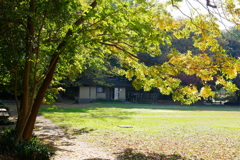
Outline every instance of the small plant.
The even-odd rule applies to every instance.
[[[14,142],[16,135],[16,131],[14,130],[9,129],[2,131],[0,134],[0,153],[11,152],[15,151],[13,149],[15,148],[14,143]]]
[[[24,141],[19,142],[17,146],[14,145],[14,141],[16,136],[16,131],[14,130],[6,130],[1,133],[0,134],[0,153],[11,153],[21,160],[29,159],[34,160],[49,160],[52,155],[54,154],[54,150],[47,145],[44,144],[35,136],[31,139],[29,143]]]
[[[15,123],[7,119],[0,119],[0,125],[13,125]]]
[[[30,143],[24,142],[19,143],[17,147],[17,156],[18,158],[23,160],[27,159],[38,160],[46,160],[50,159],[50,158],[54,153],[54,151],[48,146],[44,144],[35,136],[31,139]]]
[[[5,108],[9,113],[9,107],[5,106],[2,100],[0,100],[0,108]]]
[[[0,106],[3,106],[4,104],[2,100],[0,100]]]

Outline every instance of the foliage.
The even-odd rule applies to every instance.
[[[9,112],[9,107],[4,104],[3,101],[0,100],[0,108],[4,108],[5,109]]]
[[[16,146],[15,145],[16,131],[14,130],[6,130],[0,133],[0,153],[12,153],[12,155],[15,155],[18,159],[22,159],[41,160],[45,160],[50,159],[50,158],[54,153],[53,149],[52,149],[48,146],[47,145],[42,143],[37,137],[33,137],[30,141],[30,142],[23,141],[21,142]]]
[[[40,141],[36,138],[38,137],[33,137],[30,142],[31,143],[28,143],[24,141],[17,146],[17,155],[19,158],[20,159],[24,159],[41,160],[45,160],[50,159],[50,158],[54,153],[52,149],[48,146],[44,144]]]
[[[15,152],[14,140],[16,139],[14,139],[16,136],[16,132],[17,131],[13,130],[7,129],[9,130],[2,131],[0,134],[0,151],[1,153],[8,152]]]
[[[210,96],[213,94],[202,94],[200,88],[200,91],[195,89],[198,88],[193,84],[187,84],[190,86],[182,86],[179,79],[175,77],[181,74],[185,74],[191,76],[195,75],[203,84],[203,90],[207,87],[206,84],[213,81],[217,75],[217,79],[223,80],[221,84],[224,86],[229,85],[232,90],[228,92],[237,90],[237,87],[228,80],[237,76],[238,69],[239,69],[237,60],[222,53],[226,52],[219,46],[217,40],[213,37],[220,36],[215,29],[215,27],[213,23],[206,22],[206,26],[212,24],[213,26],[204,33],[202,33],[198,27],[187,21],[189,20],[184,20],[185,26],[184,28],[177,28],[177,30],[171,30],[176,38],[180,40],[187,38],[191,33],[193,41],[193,47],[197,48],[194,50],[199,50],[197,55],[192,53],[193,49],[185,51],[187,53],[182,53],[176,49],[171,49],[172,54],[168,54],[169,60],[161,65],[153,65],[149,67],[142,64],[135,64],[133,65],[128,63],[127,67],[132,68],[125,72],[124,72],[129,79],[136,78],[133,82],[136,88],[143,88],[148,91],[151,87],[155,87],[159,88],[162,93],[168,95],[173,93],[174,100],[178,100],[186,104],[192,103],[196,101],[203,96]],[[205,16],[196,17],[196,23],[201,23]],[[215,79],[216,85],[217,85],[219,81]],[[231,66],[230,63],[235,65]],[[213,43],[207,43],[211,41]],[[210,51],[210,55],[207,53]],[[211,53],[216,52],[213,54]]]
[[[104,57],[115,55],[123,66],[128,68],[125,74],[131,79],[135,74],[136,79],[133,83],[136,88],[143,88],[147,90],[152,87],[157,87],[165,94],[172,94],[176,91],[175,98],[178,94],[185,87],[180,85],[179,79],[172,77],[183,72],[189,75],[195,74],[203,81],[207,81],[211,80],[213,75],[223,70],[223,76],[227,76],[227,78],[235,78],[235,73],[223,68],[218,68],[222,63],[215,60],[224,52],[218,44],[217,37],[220,35],[214,20],[209,20],[210,17],[206,15],[198,15],[194,19],[176,20],[168,13],[163,4],[158,4],[152,7],[151,2],[140,1],[136,3],[133,1],[99,1],[97,5],[96,9],[91,9],[87,1],[83,1],[81,5],[77,2],[72,1],[54,2],[45,2],[43,1],[35,4],[38,9],[34,14],[39,16],[31,15],[27,8],[27,2],[17,3],[10,4],[13,7],[3,8],[2,24],[1,24],[3,35],[1,39],[1,44],[7,44],[1,47],[2,56],[2,64],[6,73],[4,77],[8,78],[8,86],[14,86],[20,89],[17,93],[21,93],[21,80],[25,62],[21,57],[25,55],[26,48],[23,41],[25,29],[23,23],[27,20],[23,13],[27,13],[34,18],[35,28],[34,27],[35,37],[33,46],[36,50],[32,55],[30,59],[33,66],[30,81],[30,87],[37,90],[43,79],[52,56],[54,49],[64,38],[65,33],[71,30],[72,36],[67,38],[68,44],[65,48],[66,53],[61,55],[52,86],[57,86],[61,80],[67,77],[72,80],[88,66],[102,67],[101,64],[105,62]],[[167,52],[171,55],[170,61],[163,64],[158,64],[147,67],[137,58],[141,53],[147,53],[152,56],[157,56],[165,50],[165,46],[169,48]],[[76,10],[80,11],[80,16],[83,11],[87,16],[83,15],[84,21],[80,26],[74,26],[73,24],[79,16],[76,12]],[[175,45],[177,40],[182,42],[186,41],[188,48],[184,49]],[[196,101],[201,94],[191,100],[179,98],[177,99],[189,103]],[[215,52],[217,56],[208,58],[207,51]],[[231,61],[227,64],[234,64],[234,61],[226,57],[224,62]],[[189,51],[199,52],[198,56],[191,55]],[[10,77],[19,77],[18,82],[14,82]],[[206,59],[207,64],[200,64],[199,60]],[[10,5],[6,2],[1,2],[2,7]],[[224,65],[231,70],[238,70],[228,65]],[[189,37],[194,41],[188,43]],[[12,56],[6,57],[10,51]],[[15,12],[7,15],[10,10]],[[149,79],[151,84],[145,84]],[[53,94],[48,94],[47,97],[54,96]],[[141,19],[137,16],[141,12]],[[9,62],[14,63],[9,66]],[[158,87],[160,83],[163,87]],[[212,65],[211,62],[217,62]],[[154,71],[153,75],[150,71]]]
[[[240,51],[239,44],[239,40],[240,34],[239,30],[234,27],[230,28],[229,30],[225,30],[222,34],[223,35],[222,37],[223,41],[224,41],[222,45],[228,52],[228,54],[232,55],[234,57],[238,58],[239,56],[239,49]]]
[[[175,19],[167,9],[170,3],[154,3],[154,1],[140,0],[132,1],[120,0],[86,0],[76,1],[72,0],[52,1],[19,0],[14,1],[0,1],[0,72],[0,85],[14,93],[16,101],[20,94],[22,99],[18,107],[19,116],[16,127],[17,133],[16,143],[22,139],[27,140],[31,138],[39,108],[44,100],[53,100],[58,90],[52,89],[60,86],[63,79],[74,80],[82,71],[88,67],[100,68],[107,58],[114,56],[123,68],[120,73],[133,81],[133,85],[138,89],[142,88],[147,91],[154,87],[158,88],[163,94],[172,95],[174,99],[190,105],[203,97],[211,96],[213,93],[208,83],[216,77],[216,85],[220,85],[230,93],[238,89],[230,80],[236,77],[240,69],[240,60],[225,54],[217,39],[221,35],[215,18],[210,15],[197,15],[190,19]],[[140,54],[146,53],[153,57],[160,55],[164,50],[162,46],[169,46],[168,61],[155,63],[142,59]],[[194,84],[182,85],[181,80],[176,76],[183,73],[190,76],[194,75],[204,82],[202,88],[197,88]],[[185,40],[190,37],[193,41],[190,46],[183,54],[176,47],[171,47],[175,39]],[[230,13],[238,13],[237,7],[233,2],[229,2],[225,8]],[[192,53],[192,50],[200,52],[196,55]],[[237,21],[237,14],[231,19]],[[234,12],[228,8],[234,7]],[[215,55],[208,55],[209,51]],[[176,0],[174,4],[181,1]]]
[[[0,125],[13,125],[15,123],[7,119],[0,119]]]
[[[121,67],[116,56],[112,55],[114,56],[104,57],[103,60],[104,63],[99,66],[99,64],[92,64],[92,65],[87,67],[81,74],[75,82],[69,82],[68,84],[77,86],[87,84],[96,84],[105,86],[110,85],[107,81],[109,78],[113,78],[126,79],[125,77],[119,75],[118,72],[118,71]]]

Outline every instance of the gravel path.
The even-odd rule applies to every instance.
[[[52,158],[52,160],[113,160],[115,159],[114,155],[106,151],[102,148],[98,148],[90,145],[85,142],[79,141],[78,137],[76,136],[67,134],[62,128],[57,126],[48,119],[42,116],[38,116],[37,119],[34,132],[38,137],[54,145],[57,149],[56,153]]]
[[[78,136],[67,134],[64,130],[64,129],[58,126],[45,117],[39,115],[37,118],[34,131],[34,134],[44,141],[53,145],[56,149],[55,155],[50,159],[53,160],[116,160],[116,158],[114,154],[110,153],[102,148],[98,148],[80,140],[79,140]],[[5,104],[10,107],[10,111],[11,115],[10,119],[14,121],[16,120],[17,110],[16,112],[16,107],[14,102],[9,103]],[[81,105],[75,105],[78,107]]]

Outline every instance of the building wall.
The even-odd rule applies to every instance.
[[[81,86],[80,88],[79,86],[79,100],[78,100],[79,102],[90,101],[96,99],[96,87],[85,87]]]
[[[119,100],[126,100],[126,88],[124,87],[119,87]]]
[[[126,99],[126,88],[124,87],[115,87],[114,90],[114,100],[121,100],[125,101]]]
[[[89,87],[79,87],[79,98],[82,99],[88,99],[89,97],[90,92]]]
[[[102,93],[97,93],[97,94],[96,98],[99,99],[106,99],[106,92]]]
[[[97,99],[107,99],[107,94],[108,91],[109,93],[108,94],[112,94],[114,96],[111,96],[109,95],[108,98],[114,97],[115,100],[120,100],[125,101],[126,99],[126,89],[125,87],[121,87],[109,88],[111,89],[104,88],[104,91],[102,92],[98,92],[100,91],[96,88],[102,88],[100,87],[96,87],[84,86],[80,86],[79,89],[79,97],[77,99],[78,103],[84,102],[88,102]],[[114,90],[114,92],[110,92],[110,91],[110,90]]]
[[[91,91],[90,89],[91,94],[90,95],[90,99],[96,99],[96,87],[90,87]]]

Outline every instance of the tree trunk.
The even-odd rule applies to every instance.
[[[29,100],[29,83],[30,65],[30,61],[27,61],[25,64],[24,81],[23,88],[23,92],[21,104],[20,109],[18,116],[18,119],[16,125],[17,136],[15,141],[15,145],[22,139],[22,135],[24,131],[25,125],[26,127],[27,120],[29,116],[30,111]]]
[[[43,83],[40,88],[33,104],[32,110],[29,118],[28,119],[25,129],[23,135],[23,139],[28,141],[32,137],[34,126],[36,119],[37,116],[42,102],[45,94],[53,78],[54,72],[59,59],[59,54],[55,55],[55,56],[51,62],[49,71],[46,76],[43,82]]]
[[[28,120],[29,116],[30,116],[31,108],[29,93],[29,80],[30,74],[31,62],[28,60],[29,61],[25,62],[25,68],[23,82],[23,89],[22,98],[20,106],[20,109],[18,111],[18,117],[16,125],[16,128],[17,136],[15,140],[15,146],[21,139],[22,141],[22,136]]]
[[[34,126],[39,110],[45,94],[53,78],[53,77],[57,63],[58,63],[59,57],[65,50],[66,49],[64,49],[68,42],[69,36],[70,38],[73,34],[72,30],[70,29],[69,29],[64,39],[58,46],[49,66],[49,69],[43,82],[38,92],[33,104],[29,118],[28,119],[28,115],[24,115],[27,116],[27,122],[25,126],[19,125],[23,127],[24,127],[24,131],[22,135],[22,139],[28,141],[31,139],[33,132]],[[78,26],[82,24],[85,20],[83,16],[82,16],[73,24],[76,26]],[[90,8],[91,6],[93,10],[95,8],[97,4],[96,0],[95,0],[91,3]]]
[[[30,98],[29,89],[30,91],[30,84],[31,84],[30,80],[31,64],[31,60],[33,53],[34,47],[33,49],[34,33],[34,23],[32,19],[32,16],[28,16],[27,21],[26,43],[26,53],[25,57],[26,61],[25,63],[24,70],[23,86],[22,99],[20,109],[18,116],[18,119],[16,124],[16,128],[17,136],[15,140],[15,144],[16,146],[21,139],[22,141],[22,136],[28,120],[31,111]],[[35,12],[34,1],[35,0],[30,0],[29,5],[29,11],[33,13]]]

